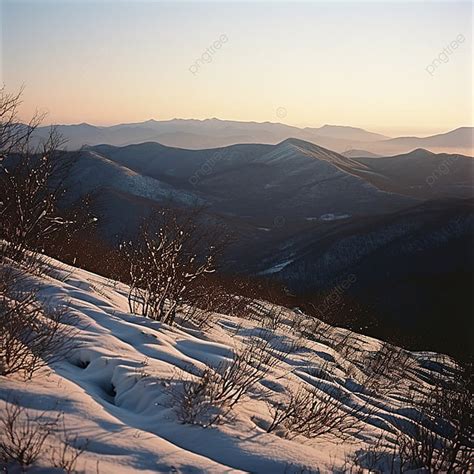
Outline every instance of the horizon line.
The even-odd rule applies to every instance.
[[[64,126],[78,126],[85,125],[97,128],[108,128],[116,126],[121,126],[137,124],[144,124],[148,122],[161,122],[184,121],[206,122],[207,121],[232,122],[247,124],[264,124],[281,125],[301,130],[310,129],[319,129],[327,127],[350,128],[381,135],[388,139],[405,137],[406,138],[427,138],[436,135],[452,132],[464,128],[474,128],[474,125],[462,125],[452,128],[434,133],[418,135],[410,135],[404,134],[391,136],[359,126],[332,124],[325,123],[319,126],[308,126],[294,125],[282,122],[249,120],[240,120],[220,118],[215,116],[202,119],[188,117],[190,118],[175,117],[168,119],[156,119],[154,117],[140,121],[120,122],[105,124],[96,124],[89,122],[52,122],[39,127]]]

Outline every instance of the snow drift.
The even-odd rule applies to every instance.
[[[213,322],[205,331],[190,327],[172,327],[128,313],[127,287],[121,283],[51,260],[47,276],[38,277],[39,298],[54,306],[67,303],[77,330],[77,347],[70,351],[67,358],[50,366],[28,382],[16,377],[0,377],[0,417],[5,417],[5,402],[14,400],[30,412],[53,418],[62,412],[69,436],[85,446],[76,468],[81,472],[119,473],[132,472],[248,472],[263,473],[330,472],[341,470],[375,444],[382,432],[394,432],[401,427],[409,430],[416,413],[406,407],[406,389],[422,389],[434,373],[449,373],[453,366],[452,360],[430,353],[396,352],[403,355],[403,375],[388,357],[374,387],[358,362],[379,353],[386,345],[380,341],[306,319],[301,313],[281,308],[277,325],[214,313]],[[264,347],[273,347],[282,357],[267,370],[220,423],[207,427],[200,424],[183,424],[178,415],[176,391],[182,382],[203,373],[206,369],[222,366],[248,345],[250,341],[264,340]],[[284,424],[268,434],[274,412],[299,388],[321,391],[327,397],[338,397],[342,402],[335,408],[352,413],[354,430],[342,442],[336,431],[312,438],[299,435],[285,436]],[[34,466],[36,472],[51,472],[45,453]],[[58,443],[54,433],[48,443]],[[265,312],[266,302],[257,304]]]

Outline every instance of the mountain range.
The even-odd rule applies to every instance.
[[[161,121],[149,120],[144,122],[104,126],[95,126],[85,123],[73,125],[57,125],[57,129],[67,141],[68,149],[73,150],[86,145],[92,146],[102,144],[121,146],[146,142],[156,142],[167,146],[190,149],[218,148],[235,144],[277,144],[288,138],[297,138],[354,157],[380,155],[392,155],[409,152],[417,148],[424,148],[434,152],[458,153],[473,156],[473,127],[462,127],[448,132],[427,137],[401,137],[393,138],[354,127],[331,125],[327,125],[317,128],[301,128],[278,123],[239,122],[214,118],[204,120],[186,119],[177,119]],[[44,138],[49,132],[51,127],[41,127],[35,131],[38,138]]]
[[[353,217],[386,214],[426,200],[452,198],[471,198],[473,191],[472,182],[473,160],[468,156],[431,153],[422,149],[398,156],[370,158],[351,158],[305,141],[292,138],[275,145],[253,144],[240,144],[215,149],[189,150],[170,147],[152,142],[122,147],[99,145],[82,149],[74,175],[76,181],[74,188],[84,193],[100,188],[155,202],[170,200],[183,205],[195,204],[204,205],[212,213],[236,217],[261,227],[272,227],[275,220],[288,220],[300,223],[309,222],[325,215]]]
[[[142,218],[161,206],[202,207],[204,222],[218,222],[235,243],[226,256],[226,271],[265,276],[281,282],[294,294],[306,294],[331,288],[350,274],[358,280],[347,290],[348,294],[373,307],[384,321],[380,326],[385,332],[396,328],[412,333],[426,333],[427,318],[437,323],[431,326],[434,339],[443,347],[443,334],[452,331],[458,348],[462,346],[463,334],[469,334],[469,325],[463,317],[473,309],[469,288],[473,281],[474,258],[471,247],[474,236],[474,215],[473,158],[464,155],[437,154],[421,149],[397,156],[352,158],[299,139],[291,138],[276,144],[239,144],[215,149],[187,150],[150,142],[119,147],[105,144],[83,148],[77,155],[70,187],[75,198],[92,191],[98,196],[99,231],[108,239],[134,234]],[[444,314],[455,306],[454,320],[461,317],[461,322],[447,329],[443,323]]]

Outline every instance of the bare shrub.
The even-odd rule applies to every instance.
[[[243,294],[251,292],[250,288],[254,283],[246,278],[219,274],[215,272],[211,272],[194,281],[189,289],[187,298],[189,301],[189,305],[182,305],[179,310],[179,322],[191,324],[200,328],[204,328],[212,324],[215,313],[249,319],[255,319],[255,315],[254,306],[261,303],[256,302],[254,298]]]
[[[207,366],[198,376],[184,380],[180,387],[174,388],[173,396],[177,404],[177,416],[184,423],[196,423],[206,427],[220,422],[243,398],[247,394],[254,389],[259,382],[264,379],[271,369],[278,365],[281,359],[285,357],[285,352],[273,347],[270,341],[253,337],[243,350],[235,351],[232,360],[220,363],[215,369]]]
[[[458,374],[454,384],[447,385],[445,381],[437,381],[433,387],[418,401],[414,400],[418,413],[411,430],[399,430],[395,442],[400,471],[410,469],[426,469],[430,472],[471,472],[474,467],[474,407],[472,367],[464,367]]]
[[[177,311],[183,304],[194,304],[203,288],[198,284],[206,274],[214,272],[217,252],[217,239],[210,238],[208,231],[201,228],[197,223],[197,213],[186,214],[167,209],[153,215],[151,219],[144,222],[141,229],[139,242],[121,244],[121,250],[129,264],[130,289],[128,298],[130,311],[170,324],[174,323]]]
[[[202,276],[191,283],[187,291],[187,304],[182,304],[179,308],[179,322],[182,324],[190,324],[201,329],[208,327],[212,324],[214,312],[229,315],[234,314],[242,297],[228,293],[227,289],[213,279],[209,278],[209,274]]]
[[[289,391],[288,402],[269,405],[272,420],[266,432],[276,432],[285,438],[292,439],[299,435],[311,439],[326,436],[331,436],[346,440],[361,432],[363,425],[363,421],[369,414],[367,406],[351,406],[347,396],[335,388],[322,390],[322,382],[319,387],[310,387],[301,386],[295,391]]]
[[[275,305],[267,303],[268,302],[263,303],[259,301],[253,301],[249,306],[250,310],[254,313],[253,319],[255,319],[260,323],[261,327],[273,330],[275,331],[280,329],[287,324],[287,320],[285,312],[285,309],[280,306]]]
[[[5,417],[1,420],[0,443],[0,457],[7,463],[17,463],[23,467],[33,464],[38,458],[45,448],[45,443],[47,439],[51,434],[58,421],[59,416],[52,420],[46,417],[45,412],[35,416],[31,416],[26,409],[22,407],[17,403],[7,403],[5,405]]]
[[[350,472],[388,472],[395,473],[397,464],[396,462],[395,451],[392,443],[388,440],[387,433],[382,432],[375,442],[359,450],[352,456],[345,459],[350,465]]]
[[[341,333],[340,331],[336,332],[333,329],[329,336],[329,344],[343,359],[350,360],[358,353],[361,351],[356,342],[356,334],[350,331],[345,330]]]
[[[216,401],[217,384],[219,383],[218,376],[211,368],[207,367],[197,376],[189,376],[184,379],[180,387],[173,387],[172,396],[176,403],[176,413],[178,418],[182,423],[191,424],[198,424],[204,427],[210,426],[217,421],[218,412],[222,406]]]
[[[77,461],[86,449],[87,441],[79,445],[77,437],[72,438],[68,433],[64,421],[64,414],[60,413],[50,418],[45,411],[35,415],[19,404],[17,400],[5,402],[5,415],[0,424],[0,459],[7,464],[18,464],[24,468],[36,462],[41,455],[48,455],[52,467],[58,468],[67,473],[76,472]],[[60,446],[47,444],[47,440],[57,432],[59,427]]]
[[[64,416],[62,416],[62,426],[61,443],[60,447],[54,446],[51,449],[50,457],[52,466],[59,469],[68,474],[76,472],[76,468],[79,457],[83,454],[86,449],[88,441],[80,444],[77,437],[72,437],[69,435],[64,422]]]
[[[65,263],[90,271],[93,273],[126,283],[127,281],[127,268],[128,262],[124,262],[118,250],[114,244],[106,240],[98,231],[95,225],[91,224],[84,227],[76,232],[61,233],[57,234],[48,247],[48,254],[53,255],[60,255],[60,260]]]
[[[181,326],[188,325],[200,329],[204,329],[212,326],[213,320],[214,320],[213,313],[209,308],[210,302],[208,306],[206,301],[201,301],[193,305],[189,305],[185,306],[183,305],[180,309],[180,314],[177,318],[178,324],[183,325]]]
[[[252,337],[246,343],[245,348],[235,353],[232,361],[221,364],[217,371],[220,375],[221,382],[218,393],[218,399],[223,400],[232,407],[240,400],[243,395],[254,388],[256,384],[262,380],[265,376],[285,358],[292,347],[283,349],[279,347],[274,347],[272,339],[266,340],[259,337]]]
[[[361,351],[358,356],[352,359],[356,365],[360,370],[353,373],[354,377],[366,391],[371,392],[378,393],[391,391],[395,388],[400,388],[409,381],[414,379],[414,372],[416,365],[414,358],[409,352],[403,349],[387,343],[383,343],[378,351]]]
[[[474,402],[472,390],[472,368],[463,368],[457,375],[457,380],[438,379],[425,391],[412,391],[407,394],[411,410],[416,415],[410,420],[398,420],[395,432],[383,433],[375,444],[357,453],[353,463],[360,468],[378,472],[453,472],[472,472],[474,467],[474,447],[473,408]]]
[[[297,391],[289,391],[288,403],[278,403],[273,405],[269,404],[269,408],[272,414],[272,420],[266,431],[268,432],[273,432],[277,430],[284,430],[283,435],[285,437],[289,437],[291,429],[296,422],[298,415],[305,411],[310,401],[310,391],[301,386]]]
[[[29,284],[25,282],[22,273],[5,266],[0,269],[0,375],[5,376],[16,373],[20,373],[26,378],[31,378],[40,368],[64,358],[69,350],[74,346],[73,338],[75,331],[73,327],[66,323],[70,323],[67,307],[48,308],[37,301],[36,294]]]
[[[328,326],[320,320],[314,317],[305,315],[301,313],[297,312],[294,315],[294,323],[293,328],[303,337],[311,341],[327,343],[329,339],[327,332],[328,330]]]

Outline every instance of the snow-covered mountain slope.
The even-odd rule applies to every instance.
[[[382,428],[392,433],[394,426],[409,428],[414,411],[406,408],[405,395],[410,388],[421,389],[430,378],[432,370],[448,372],[453,363],[432,353],[406,353],[405,373],[397,375],[397,367],[386,362],[382,384],[375,390],[366,384],[359,361],[378,353],[383,346],[380,341],[322,324],[313,325],[303,338],[295,328],[295,318],[299,318],[299,327],[306,327],[304,315],[285,309],[279,326],[275,329],[264,328],[261,322],[218,314],[213,315],[212,325],[203,331],[183,326],[170,327],[128,312],[126,285],[51,260],[51,270],[39,282],[39,297],[51,305],[68,304],[77,330],[77,348],[70,351],[66,360],[56,363],[27,382],[14,377],[0,377],[0,400],[15,400],[33,413],[45,412],[49,416],[63,411],[65,424],[71,436],[87,443],[85,452],[79,459],[77,467],[80,472],[120,473],[131,472],[223,472],[283,473],[310,472],[332,472],[340,468],[356,454],[360,454],[378,439]],[[232,359],[237,352],[256,339],[265,340],[270,348],[296,347],[281,359],[220,424],[208,428],[182,423],[177,418],[177,401],[172,395],[174,388],[193,373]],[[311,440],[301,436],[289,440],[265,431],[270,422],[269,405],[286,401],[290,391],[299,386],[319,389],[321,393],[336,394],[343,400],[340,408],[359,407],[354,423],[361,418],[364,430],[343,443],[331,433]],[[51,472],[43,455],[38,464],[38,472]],[[0,401],[0,411],[6,408]]]
[[[170,185],[156,178],[138,173],[124,165],[112,161],[92,150],[86,150],[78,154],[71,172],[71,192],[79,196],[107,188],[133,196],[159,202],[169,200],[188,205],[199,203],[199,199],[190,192],[182,191],[178,192]]]
[[[349,158],[355,158],[366,157],[377,158],[382,156],[365,150],[352,149],[344,151],[340,153],[343,155]]]

